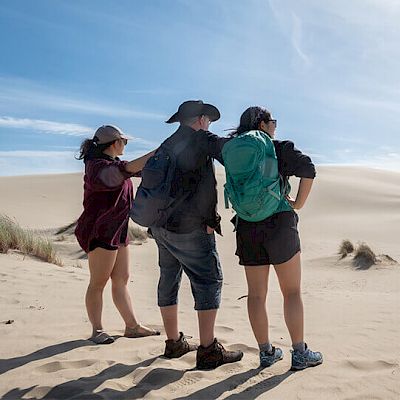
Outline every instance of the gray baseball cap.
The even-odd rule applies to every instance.
[[[214,106],[210,104],[203,103],[203,100],[190,100],[186,101],[179,106],[178,111],[169,118],[166,123],[180,122],[182,119],[187,118],[195,117],[203,115],[207,115],[211,121],[217,121],[220,117],[220,113],[218,109]]]
[[[96,143],[99,144],[104,144],[112,142],[119,139],[133,139],[133,137],[129,136],[122,132],[122,130],[116,126],[112,125],[104,125],[100,127],[96,130],[93,140],[97,138]]]

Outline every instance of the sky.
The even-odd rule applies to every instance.
[[[291,140],[318,165],[330,164],[359,165],[400,171],[400,141],[398,117],[400,109],[400,0],[140,0],[0,0],[0,175],[4,176],[83,171],[82,162],[75,159],[82,141],[92,136],[97,126],[113,123],[135,139],[129,142],[123,159],[132,159],[156,147],[178,127],[164,123],[184,100],[201,99],[217,106],[222,118],[211,125],[210,130],[222,136],[228,133],[224,130],[237,126],[242,112],[251,105],[266,106],[278,121],[277,138]]]

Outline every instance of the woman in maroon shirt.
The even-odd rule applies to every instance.
[[[133,200],[133,187],[130,177],[139,174],[148,159],[154,152],[149,153],[144,156],[129,162],[120,160],[118,156],[123,154],[124,148],[129,138],[119,128],[109,125],[102,125],[95,133],[93,139],[87,139],[81,144],[79,159],[83,159],[85,164],[83,212],[78,220],[75,232],[79,244],[88,255],[90,275],[90,281],[86,294],[86,307],[93,330],[90,340],[98,344],[108,344],[114,342],[113,337],[104,332],[101,319],[102,313],[102,297],[104,288],[110,277],[112,282],[112,294],[113,300],[126,325],[124,337],[140,337],[160,334],[161,333],[142,325],[136,320],[127,286],[129,278],[129,251],[127,247],[129,243],[128,232],[129,213]]]

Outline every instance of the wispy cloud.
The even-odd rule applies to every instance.
[[[337,94],[335,97],[336,102],[348,106],[353,106],[371,109],[375,110],[376,114],[379,114],[379,111],[395,112],[396,114],[400,108],[400,101],[384,100],[368,98],[360,95],[358,96],[353,93],[343,93],[341,94]]]
[[[36,174],[61,173],[81,172],[84,170],[82,161],[75,159],[79,152],[67,151],[46,151],[40,150],[36,151],[32,150],[14,150],[12,151],[0,151],[0,164],[1,176],[31,175]],[[130,160],[143,156],[144,150],[133,151],[127,153],[121,158]]]
[[[126,104],[104,103],[85,99],[79,95],[79,97],[71,97],[52,92],[47,88],[26,80],[15,78],[0,77],[0,100],[5,104],[9,102],[21,105],[29,105],[36,108],[43,108],[50,110],[71,111],[83,114],[91,114],[104,116],[121,117],[128,117],[142,119],[151,119],[162,120],[167,116],[157,112],[141,110],[134,107],[127,107]]]
[[[304,51],[302,47],[303,46],[302,41],[303,31],[302,22],[300,18],[293,12],[292,13],[292,19],[293,23],[292,27],[291,40],[292,45],[296,52],[308,67],[312,64],[309,57]]]
[[[78,172],[83,170],[82,163],[78,161],[74,158],[76,153],[69,151],[27,151],[18,150],[14,151],[0,151],[0,161],[1,175],[4,176],[29,175],[37,174],[60,173]]]
[[[273,0],[269,0],[269,7],[272,12],[273,16],[280,26],[282,34],[288,38],[293,49],[295,53],[303,62],[307,66],[312,65],[310,57],[304,50],[303,39],[304,33],[303,22],[299,15],[293,11],[288,12],[288,9],[282,11],[282,3],[279,3]]]
[[[16,150],[12,151],[0,151],[0,157],[5,158],[25,157],[34,158],[54,158],[61,157],[66,159],[73,158],[76,153],[69,151],[44,151],[24,150]]]
[[[19,129],[28,129],[33,131],[51,134],[56,134],[72,136],[92,136],[95,130],[91,127],[73,123],[68,123],[44,120],[37,119],[19,118],[4,116],[0,116],[0,127]],[[150,149],[158,147],[159,143],[130,135],[133,139],[131,140],[136,144],[140,144],[143,149]],[[0,154],[8,154],[8,152],[0,152]],[[34,154],[41,154],[43,153],[34,152]]]
[[[308,0],[309,5],[318,12],[328,13],[339,17],[348,23],[364,27],[366,32],[373,27],[380,29],[387,27],[387,24],[395,26],[398,26],[398,18],[400,15],[400,4],[398,0],[354,0],[350,2],[346,0],[339,0],[328,2],[322,2],[318,0]],[[315,20],[315,23],[321,23],[322,21]]]
[[[44,120],[36,119],[20,118],[16,118],[5,116],[0,116],[0,127],[27,129],[48,133],[68,135],[75,136],[83,136],[91,134],[93,131],[93,128],[82,125],[71,123],[66,123]]]

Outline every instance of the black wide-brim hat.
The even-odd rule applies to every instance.
[[[186,101],[179,106],[178,111],[169,118],[165,123],[172,123],[179,122],[185,119],[199,116],[204,115],[208,116],[212,122],[218,120],[220,117],[220,113],[218,109],[213,105],[204,103],[200,100],[190,100]]]

